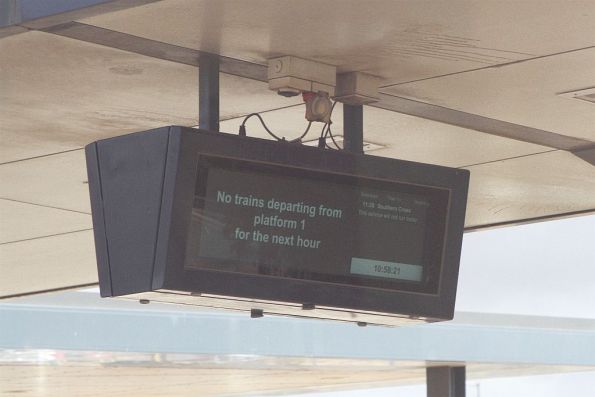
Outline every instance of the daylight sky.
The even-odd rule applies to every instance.
[[[562,317],[595,318],[595,215],[591,215],[471,233],[465,235],[464,240],[456,307],[457,311],[489,312]]]

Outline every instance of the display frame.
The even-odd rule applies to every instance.
[[[367,155],[354,154],[343,151],[323,150],[302,145],[198,130],[181,127],[170,127],[168,136],[166,164],[164,170],[163,191],[151,284],[151,290],[180,291],[195,294],[204,294],[261,301],[286,302],[311,306],[436,319],[449,319],[453,316],[466,203],[469,173],[465,170]],[[184,269],[189,217],[193,201],[198,159],[199,154],[312,170],[325,173],[345,174],[418,185],[439,187],[450,190],[440,279],[436,293],[426,293],[389,290],[349,285],[236,273]]]

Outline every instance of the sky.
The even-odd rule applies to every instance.
[[[595,215],[591,215],[490,230],[465,234],[464,239],[456,306],[456,311],[465,311],[595,319]]]

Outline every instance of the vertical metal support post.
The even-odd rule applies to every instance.
[[[22,17],[21,13],[22,5],[19,0],[5,0],[0,2],[0,27],[5,27],[17,24],[22,22]]]
[[[465,397],[466,374],[466,370],[464,366],[458,367],[442,366],[444,367],[428,367],[426,371],[427,397]]]
[[[219,59],[217,55],[205,53],[201,53],[199,60],[199,129],[219,132]]]
[[[344,104],[343,107],[344,150],[354,153],[363,154],[363,105],[352,105]]]

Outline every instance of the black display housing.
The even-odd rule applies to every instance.
[[[168,302],[179,302],[243,310],[258,309],[265,312],[383,324],[396,324],[390,318],[420,318],[426,321],[448,320],[453,317],[467,195],[469,172],[465,170],[331,150],[323,150],[298,144],[259,139],[173,126],[98,141],[87,146],[86,152],[101,296],[129,296]],[[428,196],[439,204],[439,209],[428,213],[426,239],[433,242],[427,249],[433,265],[424,268],[424,279],[418,283],[362,277],[362,283],[354,275],[333,278],[331,274],[313,279],[286,276],[228,271],[188,266],[190,224],[197,191],[201,182],[201,163],[204,170],[209,164],[236,169],[249,168],[254,175],[265,172],[280,177],[291,175],[306,180],[337,181],[347,187],[369,184],[407,189],[415,194]]]

